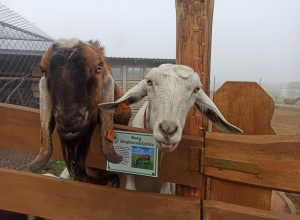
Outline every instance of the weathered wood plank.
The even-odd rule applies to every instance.
[[[40,135],[40,118],[38,110],[12,105],[0,104],[0,146],[26,151],[35,154],[39,153],[40,145],[39,137]],[[198,172],[189,171],[189,147],[202,147],[204,138],[184,135],[182,141],[176,150],[170,154],[165,154],[159,165],[158,176],[158,180],[173,182],[195,187],[199,187],[201,184],[201,174]],[[106,169],[106,161],[102,155],[100,149],[100,129],[98,124],[95,129],[87,159],[87,166],[102,169]],[[52,158],[58,160],[64,160],[61,153],[59,137],[56,130],[53,135],[53,153]],[[134,132],[148,132],[152,133],[152,131],[148,130],[118,125],[115,125],[116,128]]]
[[[74,181],[60,179],[29,173],[4,169],[0,169],[0,209],[38,216],[51,219],[179,219],[200,219],[200,205],[199,200],[192,198],[187,198],[140,192],[135,192],[83,183]]]
[[[281,219],[288,220],[299,220],[300,218],[300,217],[296,215],[292,215],[276,213],[268,211],[242,206],[216,201],[209,200],[205,200],[207,201],[204,201],[203,215],[203,219],[206,220],[283,220]]]
[[[0,146],[5,147],[26,151],[34,154],[38,154],[40,147],[40,117],[39,110],[25,107],[7,104],[0,103],[0,122],[1,120],[0,129]],[[53,141],[54,149],[53,153],[52,158],[59,160],[63,160],[61,153],[60,146],[60,141],[56,132],[53,136]]]
[[[206,140],[206,156],[209,156],[258,164],[263,171],[258,174],[253,174],[229,170],[222,170],[212,167],[205,167],[205,175],[227,180],[275,189],[293,192],[300,192],[300,135],[258,135],[260,136],[250,135],[245,136],[239,135],[232,135],[212,133],[207,133]]]
[[[227,181],[218,179],[214,179],[210,183],[211,192],[210,199],[213,200],[225,202],[233,204],[237,204],[249,207],[261,209],[266,210],[270,210],[270,200],[272,192],[271,190],[267,190],[263,188],[254,187],[249,185],[245,185],[240,183],[232,182]],[[222,190],[222,193],[219,191]]]
[[[224,83],[221,88],[216,91],[213,98],[216,105],[220,111],[229,122],[238,127],[242,129],[244,135],[274,135],[275,133],[271,126],[271,122],[274,111],[275,102],[266,92],[262,87],[255,82],[229,82]],[[213,125],[213,131],[218,131],[218,129]]]
[[[275,134],[270,124],[274,110],[274,101],[256,82],[226,82],[214,95],[214,101],[216,105],[228,121],[243,130],[243,135],[268,135]],[[257,189],[241,184],[231,183],[218,179],[211,178],[211,184],[218,187],[211,187],[211,198],[214,199],[239,205],[252,206],[250,207],[269,210],[271,203],[271,190],[267,189]],[[213,131],[219,131],[214,126],[213,125]],[[224,193],[228,195],[227,197],[222,196]]]

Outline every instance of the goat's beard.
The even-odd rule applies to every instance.
[[[90,129],[84,134],[86,135],[81,136],[80,139],[77,138],[73,140],[67,140],[61,139],[61,147],[63,156],[66,163],[67,168],[70,174],[75,175],[81,178],[85,178],[87,174],[86,175],[85,165],[86,161],[87,153],[89,149],[92,135],[94,129]]]

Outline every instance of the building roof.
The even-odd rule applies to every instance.
[[[131,66],[135,66],[152,67],[156,67],[160,65],[160,64],[169,63],[175,64],[177,60],[173,59],[169,59],[151,58],[139,58],[121,57],[107,57],[108,60],[111,66],[120,66],[124,65]]]

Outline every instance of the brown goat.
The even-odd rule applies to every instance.
[[[40,65],[44,75],[39,82],[40,92],[41,136],[42,142],[39,154],[35,160],[28,165],[30,170],[36,170],[42,167],[50,159],[52,152],[52,134],[56,126],[60,138],[62,153],[68,169],[77,179],[84,181],[94,182],[88,175],[85,165],[87,153],[89,148],[92,135],[98,119],[100,119],[101,150],[104,157],[109,161],[113,163],[119,163],[123,158],[116,152],[111,141],[106,138],[107,133],[110,127],[113,122],[127,125],[131,115],[130,109],[123,111],[119,114],[114,116],[98,109],[98,103],[111,102],[119,98],[125,93],[115,84],[111,74],[111,68],[107,61],[102,48],[98,42],[92,42],[86,43],[76,39],[60,39],[55,41],[42,57]],[[98,117],[100,112],[102,117]],[[105,170],[103,175],[106,176]]]
[[[148,160],[148,163],[150,163],[150,155],[139,155],[139,156],[136,160],[135,158],[135,163],[136,165],[137,161],[142,160],[140,161]]]

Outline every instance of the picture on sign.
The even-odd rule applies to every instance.
[[[154,162],[154,150],[153,148],[141,147],[136,146],[132,146],[132,167],[137,168],[144,169],[153,170]]]
[[[119,172],[129,173],[148,176],[157,177],[157,165],[158,151],[156,146],[156,142],[152,134],[137,133],[133,132],[122,131],[118,131],[114,130],[114,147],[117,152],[123,157],[123,161],[118,164],[114,164],[107,161],[107,170]]]

